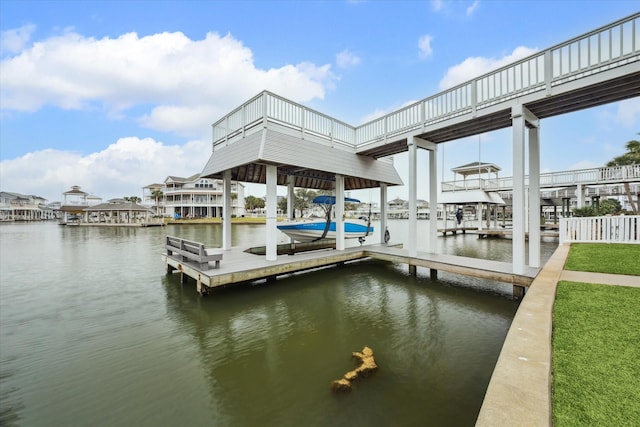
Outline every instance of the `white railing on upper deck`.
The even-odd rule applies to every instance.
[[[551,188],[573,186],[578,184],[591,185],[626,182],[640,182],[640,165],[627,165],[623,166],[606,167],[556,172],[546,173],[540,174],[540,187],[545,188]],[[476,178],[459,181],[446,181],[441,183],[442,191],[456,191],[481,189],[487,191],[510,191],[513,187],[513,178],[510,177],[494,179],[482,179]],[[527,174],[525,177],[525,186],[529,186],[529,178]]]
[[[559,237],[560,243],[581,242],[631,243],[640,243],[640,216],[605,216],[601,217],[583,217],[561,218],[559,228]]]
[[[224,144],[228,143],[235,137],[243,135],[246,131],[258,125],[269,123],[276,123],[300,132],[301,138],[305,135],[312,135],[323,139],[332,144],[336,143],[349,146],[353,146],[355,128],[345,123],[266,91],[264,91],[233,111],[213,125],[213,145]]]
[[[265,91],[250,100],[213,124],[213,146],[227,142],[262,122],[275,122],[299,131],[317,136],[328,141],[358,148],[455,117],[484,109],[496,104],[535,92],[548,92],[555,86],[640,60],[640,12],[628,17],[479,77],[357,127],[352,126],[308,108]]]
[[[526,58],[401,109],[356,128],[356,146],[362,146],[468,113],[472,113],[499,103],[535,92],[550,91],[553,86],[582,78],[603,71],[640,60],[640,14],[636,14]]]

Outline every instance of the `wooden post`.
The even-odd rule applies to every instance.
[[[433,280],[437,280],[438,272],[438,271],[439,270],[431,268],[433,269],[430,269],[430,279]]]
[[[417,266],[415,265],[410,264],[408,265],[409,269],[409,273],[410,275],[415,277],[417,274]]]
[[[513,285],[513,298],[516,300],[521,300],[525,295],[525,287],[520,286],[516,285]]]

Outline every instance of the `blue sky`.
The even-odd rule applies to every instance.
[[[639,11],[639,1],[500,1],[496,0],[444,1],[63,1],[0,0],[1,59],[0,70],[0,186],[1,190],[40,195],[54,202],[74,184],[104,199],[141,194],[143,186],[164,180],[168,175],[187,176],[202,170],[210,154],[211,123],[264,89],[269,90],[348,123],[356,125],[519,58],[554,45]],[[541,169],[553,171],[600,166],[623,152],[626,141],[637,139],[640,130],[640,97],[625,101],[541,121]],[[452,167],[479,160],[499,164],[503,176],[511,175],[511,129],[446,143],[437,159],[447,181]],[[396,155],[395,164],[401,175],[406,178],[406,155]],[[407,197],[407,188],[391,188],[390,197]],[[249,186],[248,194],[265,195],[262,186]]]

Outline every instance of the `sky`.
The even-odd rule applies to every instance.
[[[377,0],[289,1],[153,1],[149,0],[97,1],[0,0],[0,189],[60,201],[73,184],[104,199],[142,194],[142,186],[163,182],[168,175],[187,177],[202,171],[211,153],[212,123],[265,89],[355,126],[504,65],[640,11],[640,1],[486,0],[381,1]],[[626,142],[640,137],[640,97],[541,120],[541,170],[547,172],[603,166],[608,160],[625,152]],[[441,144],[438,153],[438,179],[453,180],[451,168],[475,161],[492,162],[503,168],[499,176],[512,176],[511,128]],[[407,182],[407,156],[399,153],[393,161],[403,180]],[[426,152],[420,149],[418,179],[426,181]],[[408,196],[407,186],[389,188],[389,199]],[[264,185],[248,185],[245,195],[265,196]],[[421,184],[418,196],[426,199],[428,189]]]

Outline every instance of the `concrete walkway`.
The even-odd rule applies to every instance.
[[[563,270],[571,245],[564,244],[559,246],[532,283],[514,318],[504,343],[487,390],[476,424],[483,427],[508,426],[552,426],[551,397],[552,375],[552,331],[553,309],[557,285],[559,280],[579,282],[640,287],[640,276],[633,276],[582,272]]]
[[[623,275],[586,272],[577,271],[563,270],[559,280],[566,281],[612,285],[616,285],[636,287],[640,287],[640,276]]]

